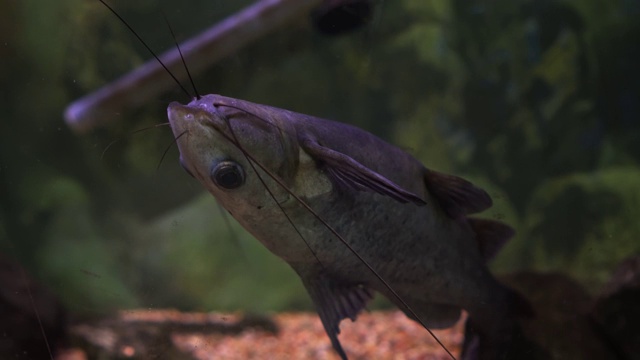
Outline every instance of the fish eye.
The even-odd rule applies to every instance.
[[[191,177],[195,178],[195,177],[191,171],[188,168],[184,162],[181,156],[179,159],[179,162],[181,166]]]
[[[231,161],[221,161],[213,166],[211,173],[211,178],[214,183],[220,187],[227,189],[234,189],[239,187],[245,183],[245,176],[243,168],[238,163]]]

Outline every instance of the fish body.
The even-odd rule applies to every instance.
[[[485,192],[463,179],[429,170],[408,153],[359,128],[281,109],[217,95],[206,95],[186,105],[171,103],[168,108],[168,117],[179,147],[181,164],[194,177],[228,210],[237,221],[273,253],[284,260],[297,272],[311,297],[334,347],[343,359],[347,358],[337,338],[340,320],[355,317],[376,291],[383,294],[408,315],[429,328],[449,327],[459,319],[461,309],[467,310],[481,340],[502,344],[503,340],[513,329],[512,313],[514,294],[495,280],[486,267],[486,262],[513,233],[509,227],[498,222],[468,218],[468,214],[481,211],[491,206],[491,199]],[[485,359],[500,353],[484,346]]]

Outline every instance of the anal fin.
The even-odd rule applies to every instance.
[[[316,272],[311,274],[298,272],[315,306],[327,334],[331,341],[333,347],[338,354],[343,360],[347,360],[347,357],[338,339],[337,335],[340,333],[339,324],[341,320],[348,318],[354,321],[361,310],[365,308],[367,302],[373,298],[373,291],[361,285],[341,282],[340,280],[321,272]]]

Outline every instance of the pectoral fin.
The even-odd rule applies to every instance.
[[[466,215],[480,212],[492,206],[492,201],[490,196],[483,190],[477,187],[470,182],[462,178],[437,172],[428,169],[425,175],[425,181],[428,191],[435,197],[442,208],[451,218],[458,219]]]
[[[400,202],[405,203],[411,202],[420,205],[427,204],[420,197],[410,192],[403,189],[393,182],[381,175],[363,165],[349,156],[321,145],[315,141],[310,139],[301,139],[301,146],[311,157],[320,162],[334,183],[338,184],[346,188],[361,191],[369,191],[388,196]]]
[[[354,321],[361,310],[364,309],[367,303],[373,296],[373,292],[364,286],[351,284],[345,284],[326,275],[316,273],[313,275],[304,275],[298,272],[315,306],[327,334],[331,341],[332,345],[335,350],[343,360],[348,359],[337,337],[340,332],[339,324],[342,319],[348,318]]]

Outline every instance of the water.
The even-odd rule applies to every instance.
[[[489,191],[496,203],[485,215],[511,224],[519,232],[491,265],[497,274],[521,270],[556,271],[578,280],[592,296],[598,294],[619,262],[640,252],[638,216],[640,212],[640,77],[636,67],[640,54],[633,44],[638,34],[636,5],[630,1],[512,2],[474,2],[443,0],[424,2],[409,0],[377,3],[371,23],[356,31],[336,38],[319,34],[305,16],[226,57],[195,78],[200,93],[217,93],[355,124],[407,149],[428,167],[468,178]],[[6,115],[0,124],[0,252],[21,264],[75,314],[101,314],[113,309],[174,307],[185,310],[254,311],[312,309],[296,276],[234,223],[230,232],[211,197],[177,165],[177,150],[172,147],[158,170],[158,161],[173,139],[167,127],[130,135],[131,131],[165,121],[169,101],[189,101],[177,86],[145,102],[144,106],[109,114],[113,121],[84,135],[74,134],[63,122],[62,113],[69,103],[142,64],[150,56],[125,27],[97,1],[68,0],[55,2],[29,1],[0,3],[0,77],[5,95],[0,100]],[[171,49],[173,41],[158,9],[164,9],[180,41],[242,9],[251,2],[195,1],[184,4],[151,0],[137,3],[117,2],[113,4],[154,50]],[[115,139],[120,139],[103,155],[106,146]]]

